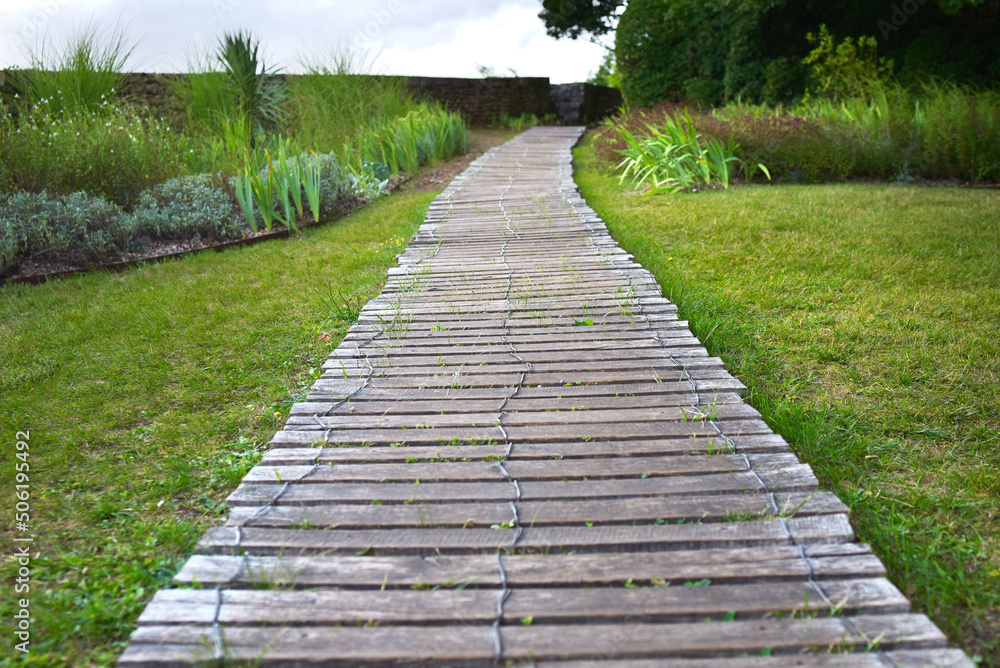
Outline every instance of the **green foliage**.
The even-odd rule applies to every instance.
[[[198,137],[221,137],[224,133],[223,126],[232,119],[239,118],[238,101],[228,86],[226,74],[213,68],[213,64],[210,56],[206,55],[196,60],[188,60],[187,74],[183,75],[164,77],[163,82],[182,103],[185,121],[185,132]]]
[[[815,93],[838,99],[852,97],[868,97],[891,77],[893,72],[893,61],[877,57],[878,42],[872,36],[859,36],[856,42],[849,36],[837,45],[824,23],[817,34],[807,33],[807,39],[814,48],[802,62],[810,67],[811,76],[816,85]]]
[[[115,90],[122,87],[124,70],[135,45],[129,41],[126,26],[117,25],[109,31],[103,31],[92,23],[74,30],[62,50],[53,52],[44,39],[38,49],[29,51],[30,69],[17,72],[15,82],[22,92],[22,97],[29,106],[43,102],[51,113],[78,112],[95,109],[111,98]]]
[[[352,201],[358,190],[347,171],[342,168],[335,153],[293,155],[289,146],[281,141],[273,157],[267,151],[264,165],[258,168],[249,164],[232,181],[233,190],[245,219],[255,233],[260,221],[268,231],[276,221],[295,230],[305,218],[307,205],[314,222],[337,215]]]
[[[610,32],[614,25],[613,18],[619,7],[625,4],[625,0],[591,0],[584,2],[573,0],[542,0],[543,10],[538,14],[545,24],[548,35],[556,38],[567,37],[574,39],[585,33],[597,36]]]
[[[417,106],[410,98],[403,78],[369,75],[370,63],[353,55],[349,50],[329,51],[325,56],[303,63],[306,73],[295,76],[290,83],[291,96],[287,105],[291,132],[304,149],[321,153],[340,149],[344,143],[361,128],[404,115]]]
[[[810,57],[820,81],[841,96],[858,94],[857,83],[886,77],[889,59],[898,65],[900,81],[910,86],[932,75],[980,85],[1000,81],[1000,16],[993,3],[966,4],[955,14],[947,14],[939,3],[912,3],[912,11],[877,3],[816,3],[805,0],[749,0],[737,3],[727,0],[631,0],[619,20],[614,46],[623,95],[629,107],[648,106],[661,101],[685,101],[703,106],[721,101],[789,102],[802,95],[807,84],[802,60]],[[884,62],[875,57],[872,32],[880,29]],[[810,44],[807,36],[822,24],[828,26],[828,35]],[[830,35],[836,35],[841,41],[837,44]]]
[[[542,120],[538,118],[535,114],[525,112],[518,116],[512,116],[505,114],[501,114],[495,123],[497,127],[508,128],[520,131],[542,124]]]
[[[45,101],[20,108],[18,120],[6,114],[0,116],[0,169],[15,188],[32,192],[48,191],[60,194],[83,191],[102,196],[124,206],[132,205],[142,190],[184,171],[185,140],[162,122],[141,116],[136,110],[113,104],[106,100],[95,109],[57,112]]]
[[[245,122],[251,128],[254,141],[268,129],[276,127],[282,116],[282,107],[288,96],[288,84],[273,70],[269,72],[263,60],[258,57],[259,40],[254,38],[251,33],[240,31],[236,33],[225,33],[218,43],[217,57],[224,70],[228,89],[236,101],[236,115],[228,120]]]
[[[64,197],[42,193],[18,192],[0,203],[0,276],[10,275],[25,259],[52,259],[73,263],[81,263],[106,260],[127,249],[132,232],[121,216],[121,211],[116,205],[98,197],[92,197],[85,193],[73,193]]]
[[[810,182],[836,181],[854,177],[907,180],[915,178],[938,179],[947,178],[981,182],[1000,181],[1000,93],[938,82],[925,84],[917,93],[894,83],[872,85],[867,96],[843,99],[813,98],[789,108],[733,103],[712,112],[692,115],[694,127],[699,133],[738,145],[738,156],[747,164],[766,164],[777,181]],[[596,143],[604,160],[617,162],[628,144],[619,130],[624,129],[636,136],[647,134],[646,125],[660,125],[664,118],[686,113],[668,104],[621,115],[609,122]]]
[[[911,158],[916,172],[935,178],[957,177],[974,181],[1000,181],[1000,90],[982,91],[943,82],[931,82],[923,85],[920,94],[912,96],[912,126],[919,152]]]
[[[243,235],[243,227],[235,213],[231,197],[222,189],[212,184],[212,179],[205,175],[172,178],[143,193],[131,214],[126,216],[125,227],[132,229],[137,237],[146,237],[159,240],[221,239],[238,238]]]
[[[365,163],[382,163],[388,165],[393,175],[401,170],[410,173],[415,172],[421,164],[466,151],[467,129],[460,115],[448,112],[436,105],[423,104],[403,116],[381,124],[371,126],[359,132],[354,140],[345,148],[348,164],[358,169]]]
[[[587,82],[591,84],[596,85],[616,88],[620,88],[620,79],[615,60],[615,54],[613,50],[607,50],[604,55],[598,69],[588,77]]]
[[[737,147],[731,141],[728,145],[713,137],[704,137],[695,129],[692,117],[686,112],[664,116],[663,129],[650,125],[646,125],[646,136],[639,140],[626,128],[618,126],[617,130],[625,142],[624,157],[618,166],[622,171],[619,182],[631,177],[637,188],[649,179],[653,187],[645,192],[649,194],[687,190],[696,190],[701,186],[710,186],[717,183],[724,188],[729,188],[734,165],[747,172],[744,164],[735,154]],[[765,175],[771,178],[765,166],[758,165]]]

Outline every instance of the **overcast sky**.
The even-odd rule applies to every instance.
[[[599,66],[604,49],[586,40],[556,40],[548,37],[538,16],[541,0],[303,0],[281,3],[269,0],[173,0],[168,2],[125,0],[0,0],[0,67],[27,65],[26,48],[45,36],[59,48],[74,30],[91,22],[104,29],[127,23],[130,39],[138,44],[129,65],[133,71],[160,72],[186,71],[190,56],[210,50],[224,32],[247,28],[259,37],[266,64],[275,63],[288,72],[302,71],[302,61],[314,61],[338,47],[350,46],[356,60],[372,61],[374,73],[430,76],[479,77],[481,65],[490,68],[498,75],[547,76],[555,83],[582,81]]]

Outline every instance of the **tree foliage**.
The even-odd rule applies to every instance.
[[[614,17],[620,7],[626,4],[626,0],[542,0],[543,9],[538,16],[545,22],[547,33],[554,38],[568,37],[574,40],[584,33],[588,33],[596,37],[610,32],[614,26]]]
[[[961,83],[988,85],[1000,81],[1000,0],[898,0],[874,3],[863,0],[630,0],[618,19],[615,52],[624,97],[629,104],[647,105],[663,99],[683,99],[707,105],[734,98],[771,102],[788,101],[818,86],[804,60],[814,48],[806,37],[826,24],[832,44],[844,45],[849,37],[856,52],[868,52],[877,42],[878,56],[894,62],[898,80],[907,85],[933,76]],[[612,0],[575,2],[568,0],[544,0],[542,17],[551,36],[575,38],[584,33],[607,34],[623,2]]]

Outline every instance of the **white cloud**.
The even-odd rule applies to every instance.
[[[432,76],[478,76],[478,65],[492,67],[498,75],[509,74],[509,67],[522,76],[548,76],[554,82],[579,81],[596,69],[603,53],[601,48],[582,40],[555,40],[547,36],[538,14],[542,4],[537,0],[367,0],[359,3],[342,0],[303,0],[291,7],[268,0],[177,0],[167,3],[126,0],[0,0],[4,18],[0,23],[0,65],[26,66],[21,40],[37,29],[57,45],[63,44],[73,28],[92,20],[101,27],[111,27],[117,22],[128,23],[130,37],[139,41],[131,66],[140,71],[185,71],[190,54],[211,50],[223,32],[249,28],[260,40],[266,63],[280,65],[287,71],[299,71],[301,60],[346,44],[369,49],[369,56],[377,52],[376,72]]]

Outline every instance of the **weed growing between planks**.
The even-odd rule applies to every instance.
[[[207,527],[221,519],[224,498],[258,459],[262,448],[287,416],[288,408],[313,381],[323,360],[352,323],[329,308],[328,294],[374,297],[402,242],[416,230],[434,193],[412,193],[383,198],[332,226],[312,229],[282,244],[264,244],[219,254],[206,252],[117,274],[93,273],[32,286],[7,285],[0,289],[0,354],[6,361],[0,372],[0,427],[11,435],[24,424],[32,430],[32,476],[39,557],[32,584],[34,623],[32,662],[59,665],[110,665],[120,652],[143,605],[158,587],[165,586]],[[13,601],[0,600],[0,615],[11,620]],[[0,576],[9,581],[14,577],[11,563],[0,565]],[[8,487],[13,467],[7,467],[0,479]],[[3,441],[3,460],[13,444]]]
[[[957,643],[988,665],[1000,665],[1000,522],[1000,423],[1000,337],[993,323],[1000,321],[1000,263],[1000,196],[990,191],[862,185],[745,188],[669,198],[641,198],[624,192],[587,145],[577,150],[577,177],[583,193],[624,248],[653,273],[712,354],[724,358],[729,370],[749,387],[749,400],[815,471],[824,486],[839,495],[852,509],[855,529],[887,565],[891,579]]]

